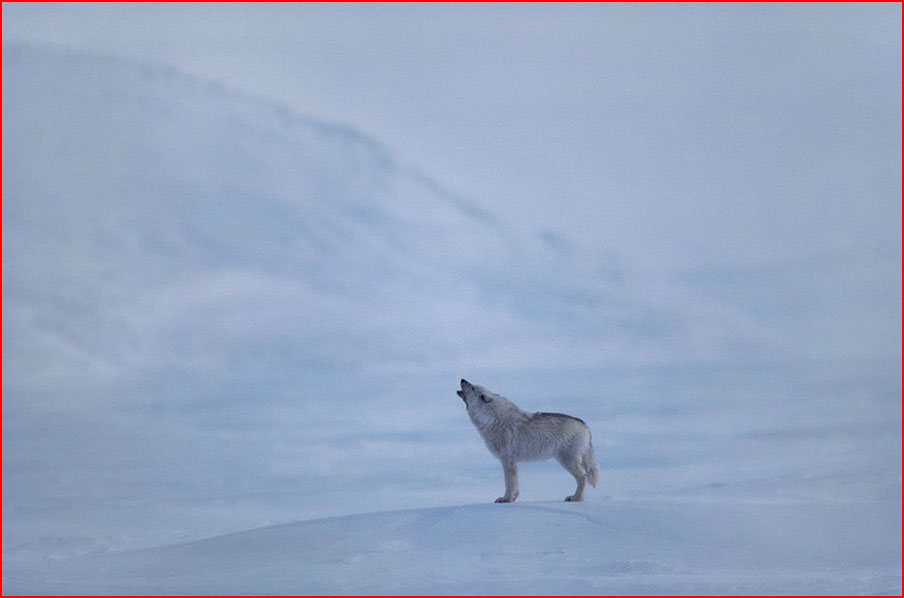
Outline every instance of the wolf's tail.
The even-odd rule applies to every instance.
[[[595,488],[599,480],[600,470],[593,450],[592,441],[590,441],[587,448],[582,457],[582,468],[583,468],[588,482]]]

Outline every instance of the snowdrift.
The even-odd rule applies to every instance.
[[[576,504],[552,503],[486,504],[389,512],[313,520],[265,528],[166,547],[48,562],[6,572],[3,589],[6,594],[527,594],[895,594],[900,592],[900,534],[887,534],[888,528],[900,530],[900,511],[880,504],[723,504],[692,502],[608,502]]]

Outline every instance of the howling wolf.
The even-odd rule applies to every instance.
[[[471,420],[480,434],[489,450],[502,462],[505,480],[505,494],[495,502],[514,502],[519,495],[517,469],[517,462],[543,460],[553,457],[576,479],[577,488],[574,494],[566,497],[565,501],[583,501],[586,481],[595,487],[598,481],[600,472],[592,447],[590,430],[582,420],[565,414],[540,412],[526,413],[502,396],[462,379],[461,388],[456,394],[464,401]]]

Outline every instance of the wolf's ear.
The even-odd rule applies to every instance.
[[[484,393],[480,393],[480,397],[483,402],[488,403],[492,402],[492,397]]]

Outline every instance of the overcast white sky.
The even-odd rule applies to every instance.
[[[44,42],[165,63],[289,105],[304,114],[358,128],[451,187],[537,228],[549,223],[589,246],[612,250],[647,268],[734,261],[759,263],[792,260],[818,255],[892,253],[900,249],[901,81],[901,6],[897,3],[867,5],[587,5],[3,4],[3,42]]]

